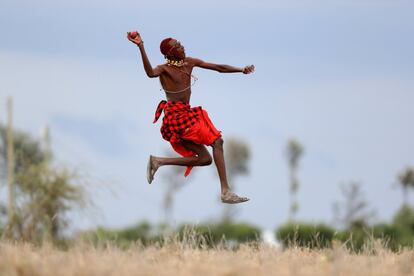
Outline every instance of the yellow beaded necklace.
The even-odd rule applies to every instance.
[[[182,67],[184,64],[184,60],[171,60],[167,58],[166,60],[166,64],[169,66],[171,66]]]

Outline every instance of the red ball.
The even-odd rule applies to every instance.
[[[138,36],[138,32],[134,31],[136,32],[131,32],[130,35],[131,38],[134,39]]]

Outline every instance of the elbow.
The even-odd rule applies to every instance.
[[[144,67],[146,75],[150,78],[153,78],[158,77],[157,71],[152,68],[153,67],[147,66],[149,67]]]
[[[157,75],[151,72],[147,72],[147,76],[150,78],[154,78],[158,76]]]

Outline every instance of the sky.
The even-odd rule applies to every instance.
[[[217,128],[222,131],[224,141],[233,137],[246,141],[251,150],[250,173],[233,180],[237,193],[252,198],[250,202],[231,207],[237,209],[236,221],[247,221],[265,229],[273,229],[287,221],[289,204],[286,146],[290,138],[296,138],[305,148],[298,173],[300,183],[298,220],[331,223],[333,218],[332,204],[343,200],[339,186],[355,181],[361,183],[365,199],[376,212],[375,222],[389,222],[402,203],[402,193],[396,182],[398,173],[408,166],[414,166],[414,130],[412,126],[414,94],[414,2],[401,0],[273,1],[160,1],[51,1],[1,0],[0,8],[0,122],[6,122],[6,98],[12,95],[14,102],[14,125],[38,138],[46,126],[50,127],[54,153],[58,163],[77,170],[83,176],[94,206],[71,214],[72,229],[86,229],[98,226],[123,227],[145,220],[155,223],[163,221],[162,200],[166,189],[168,168],[160,168],[152,185],[146,183],[146,164],[149,154],[164,155],[170,149],[159,133],[160,124],[152,124],[155,107],[164,97],[158,81],[145,75],[137,47],[126,40],[126,32],[136,30],[141,33],[150,61],[154,66],[165,61],[159,51],[159,42],[166,37],[175,37],[185,46],[187,55],[210,62],[240,66],[255,64],[255,74],[224,74],[196,68],[193,72],[199,79],[193,87],[191,104],[206,109]],[[219,183],[214,167],[195,168],[176,195],[173,210],[173,223],[192,222],[197,223],[220,218],[224,206],[219,201]]]

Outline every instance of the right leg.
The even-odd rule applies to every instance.
[[[228,193],[229,189],[226,172],[224,156],[223,147],[223,139],[221,138],[217,138],[211,146],[213,147],[213,155],[215,163],[218,173],[220,181],[221,187],[221,194],[222,194]]]
[[[249,199],[245,197],[241,197],[230,191],[227,179],[225,164],[223,148],[223,140],[220,136],[220,138],[216,139],[212,145],[213,149],[213,154],[214,160],[216,165],[220,180],[221,188],[221,198],[222,202],[232,204],[236,203],[240,203],[248,201]]]

